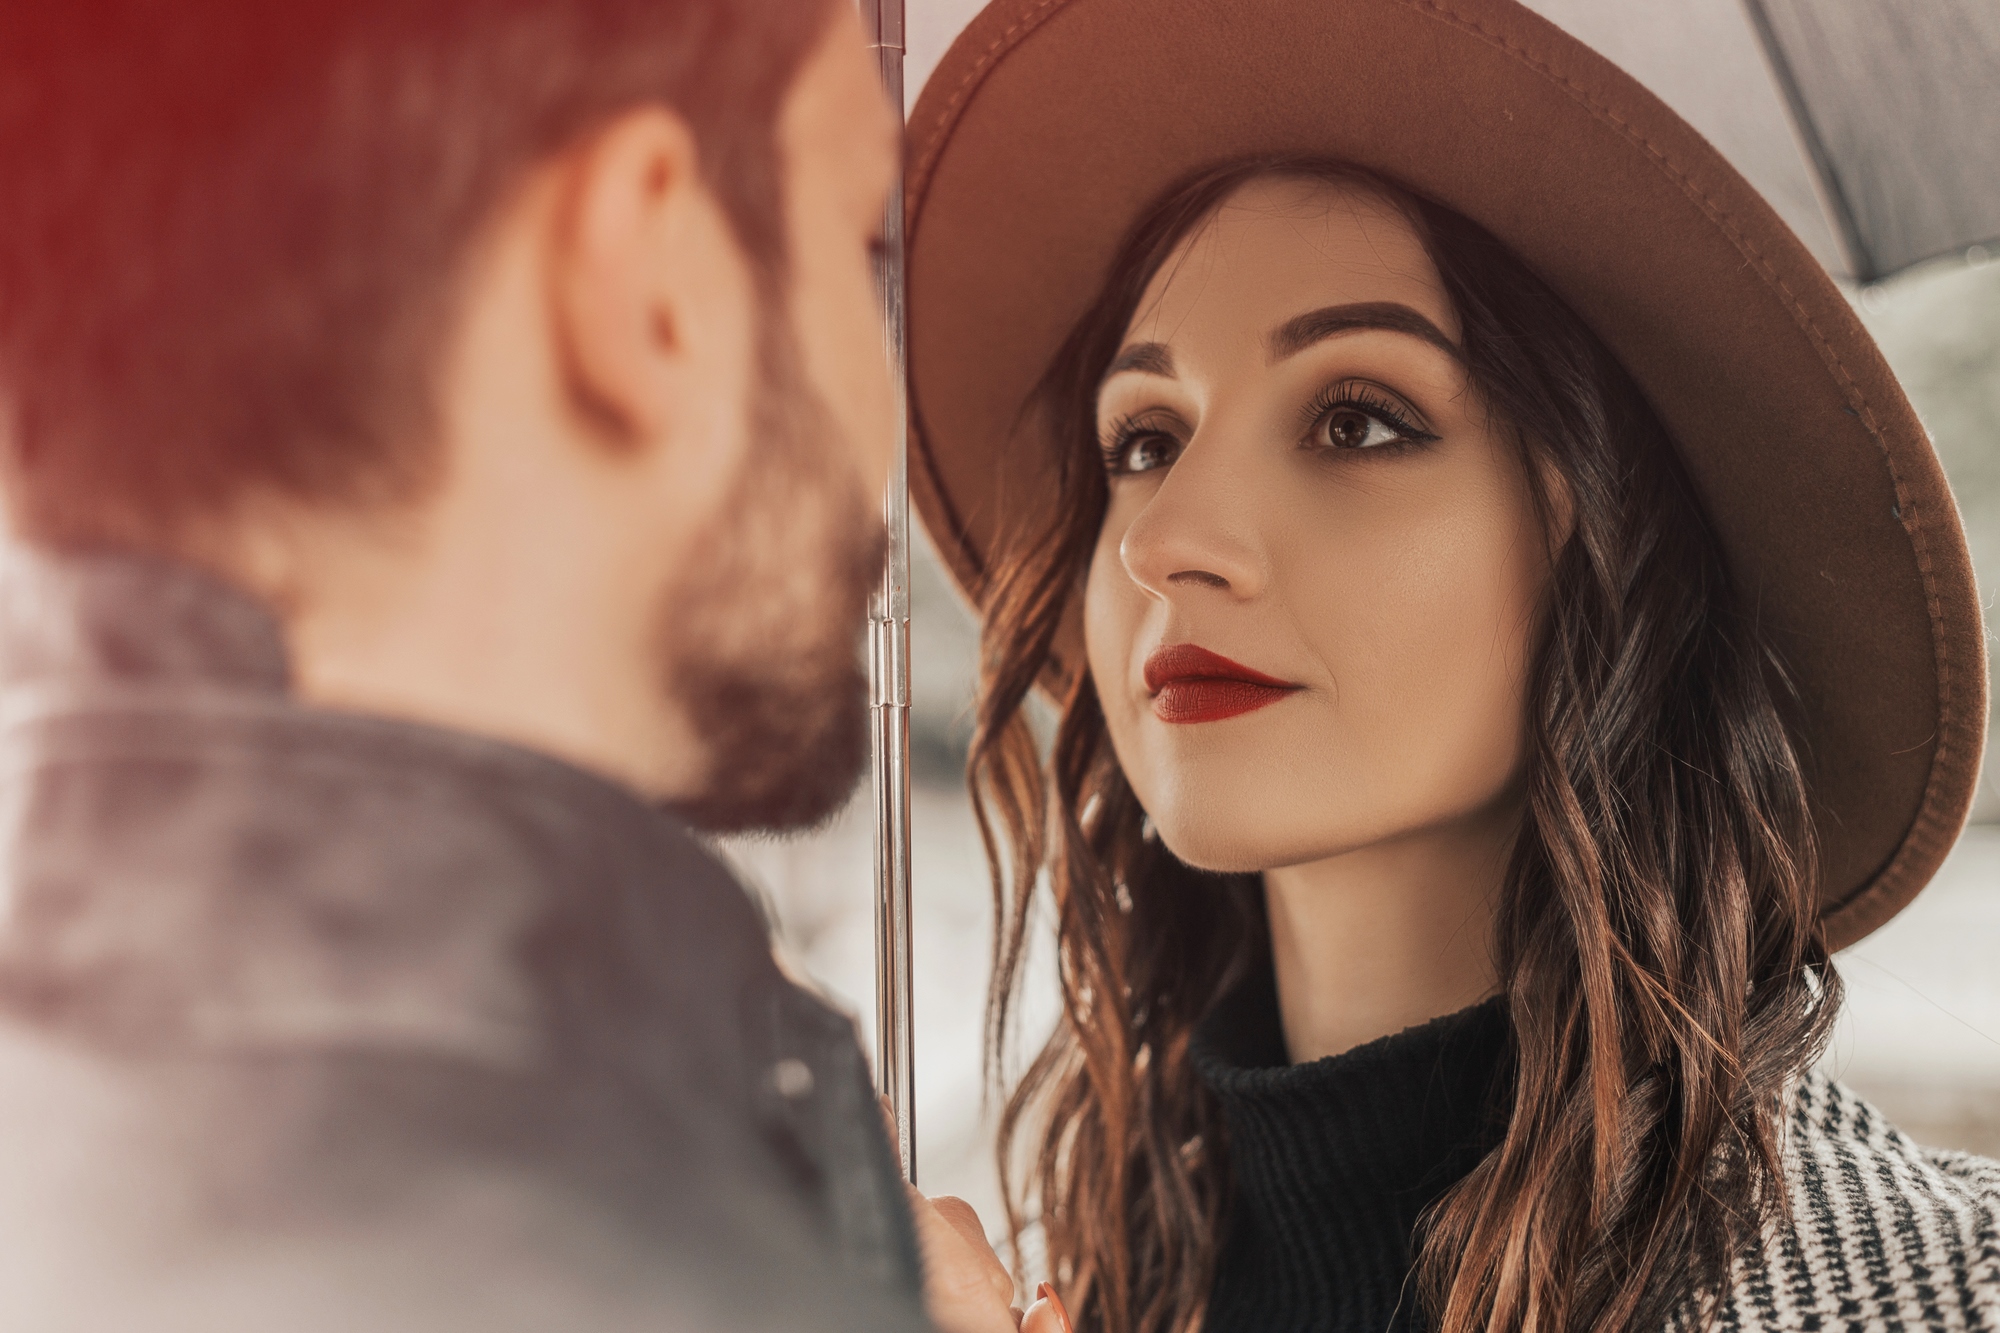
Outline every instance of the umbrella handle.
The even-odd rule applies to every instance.
[[[900,177],[887,202],[880,290],[887,348],[897,389],[892,459],[883,505],[888,541],[882,582],[871,600],[869,632],[875,832],[876,1072],[878,1090],[887,1098],[895,1124],[896,1146],[906,1180],[915,1183],[914,1086],[912,1006],[909,733],[909,541],[907,475],[906,338],[903,204]],[[900,118],[903,107],[904,0],[860,0],[864,30],[890,98]]]

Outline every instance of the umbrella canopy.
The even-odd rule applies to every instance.
[[[1642,81],[1707,138],[1766,198],[1832,273],[1856,282],[1874,282],[1921,261],[2000,242],[2000,4],[1990,0],[1932,0],[1918,8],[1879,0],[1638,0],[1525,0],[1528,4]],[[906,86],[911,103],[947,46],[982,7],[980,0],[910,0]],[[1244,5],[1245,22],[1255,22],[1256,8]]]

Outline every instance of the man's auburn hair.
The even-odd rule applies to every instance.
[[[68,0],[6,5],[0,16],[0,457],[14,531],[42,544],[172,546],[191,522],[218,515],[256,489],[322,502],[373,502],[411,494],[434,474],[434,381],[462,271],[480,228],[524,171],[631,106],[663,103],[690,123],[705,172],[769,300],[782,296],[786,253],[776,115],[803,62],[823,34],[835,0]]]

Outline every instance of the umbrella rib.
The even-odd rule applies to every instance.
[[[1799,80],[1773,24],[1765,0],[1742,0],[1793,122],[1822,185],[1822,202],[1846,255],[1855,280],[1870,284],[1882,276],[1871,248],[1863,236],[1843,182],[1806,101]]]

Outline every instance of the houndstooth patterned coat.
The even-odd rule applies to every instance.
[[[1793,1218],[1735,1264],[1731,1288],[1714,1307],[1713,1333],[1800,1330],[1804,1333],[1896,1333],[1903,1330],[1967,1330],[1973,1333],[2000,1333],[2000,1162],[1918,1146],[1855,1093],[1817,1074],[1800,1084],[1785,1131],[1784,1160]]]

